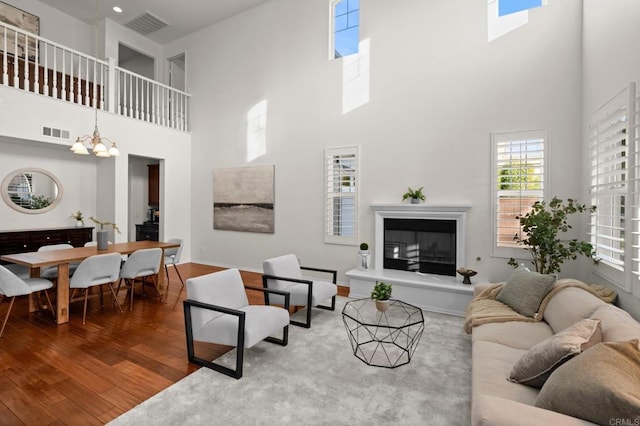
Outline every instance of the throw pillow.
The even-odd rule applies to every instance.
[[[515,363],[509,377],[510,381],[540,388],[555,369],[570,359],[587,349],[601,342],[601,328],[599,320],[585,319],[535,345]]]
[[[551,375],[540,391],[535,404],[536,407],[551,410],[599,424],[605,425],[620,424],[640,424],[640,352],[637,339],[625,342],[612,342],[600,343],[562,365]]]
[[[545,275],[524,270],[517,268],[511,275],[501,291],[500,291],[495,299],[509,306],[515,311],[525,316],[534,317],[540,306],[542,300],[552,287],[556,280],[556,275]]]

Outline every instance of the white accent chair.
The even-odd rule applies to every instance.
[[[182,250],[183,246],[183,239],[170,239],[167,243],[176,243],[181,245],[176,248],[170,248],[164,250],[164,263],[165,271],[167,279],[167,295],[170,281],[168,269],[168,265],[173,265],[174,269],[176,272],[182,284],[181,292],[185,284],[183,279],[177,266],[180,260]]]
[[[290,306],[307,306],[306,321],[302,322],[292,320],[291,324],[307,328],[311,327],[311,307],[315,307],[335,311],[335,298],[337,294],[337,270],[332,270],[300,266],[297,257],[292,254],[266,259],[263,263],[263,287],[283,291],[290,293]],[[302,270],[312,271],[332,274],[332,282],[305,279],[302,274]],[[265,293],[265,304],[281,304],[281,298],[277,296],[271,296]],[[323,306],[319,304],[331,298],[331,306]]]
[[[118,309],[122,314],[122,309],[116,297],[116,294],[113,288],[113,283],[118,280],[120,273],[121,254],[117,253],[110,253],[108,254],[102,254],[91,256],[81,262],[70,280],[69,286],[72,291],[71,299],[77,290],[82,289],[84,297],[83,325],[85,324],[86,318],[88,295],[90,287],[97,286],[108,285]],[[102,291],[100,290],[101,301],[102,299]]]
[[[187,300],[183,301],[188,356],[189,362],[207,367],[237,379],[242,378],[244,349],[249,348],[264,340],[284,346],[288,344],[289,308],[289,295],[285,292],[260,288],[245,287],[238,269],[233,268],[187,280]],[[236,370],[199,357],[195,355],[194,340],[236,347]],[[285,308],[261,305],[249,305],[245,288],[264,292],[275,293],[283,298]],[[282,339],[271,336],[282,329]]]
[[[125,286],[129,287],[131,301],[130,304],[130,310],[133,310],[133,300],[135,284],[136,280],[141,280],[144,294],[144,278],[150,276],[156,290],[158,297],[162,303],[162,296],[156,278],[159,270],[163,252],[162,248],[151,248],[138,250],[131,254],[120,270],[120,279],[116,293],[118,295],[123,279],[125,282]]]
[[[16,297],[35,293],[39,296],[40,291],[44,291],[49,306],[55,319],[55,312],[47,291],[54,286],[50,280],[42,278],[30,278],[22,279],[0,264],[0,302],[7,298],[11,298],[9,306],[0,331],[0,338],[2,336]]]

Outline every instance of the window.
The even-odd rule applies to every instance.
[[[330,58],[334,59],[358,53],[359,45],[359,21],[360,15],[359,0],[333,0],[331,4],[331,20],[332,26],[331,33],[333,42],[331,47]]]
[[[590,189],[591,203],[596,206],[596,212],[592,216],[590,227],[591,238],[599,263],[596,268],[596,272],[627,291],[632,291],[632,282],[640,289],[636,275],[640,275],[639,243],[638,238],[639,199],[637,175],[638,157],[637,105],[636,85],[632,83],[629,87],[619,93],[593,115],[589,128],[590,176]]]
[[[530,211],[535,202],[544,200],[546,196],[547,180],[546,175],[548,131],[544,130],[507,133],[496,133],[492,134],[493,158],[493,175],[494,213],[494,255],[499,256],[522,258],[522,251],[513,239],[515,235],[520,235],[522,231],[517,217]]]
[[[358,227],[358,163],[359,151],[358,147],[342,147],[325,149],[325,188],[326,194],[325,217],[325,243],[357,245]]]

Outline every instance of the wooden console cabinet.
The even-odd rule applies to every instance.
[[[66,243],[78,247],[82,247],[87,241],[92,241],[93,231],[94,227],[62,227],[58,228],[38,229],[0,231],[0,255],[37,251],[39,247],[46,245]]]

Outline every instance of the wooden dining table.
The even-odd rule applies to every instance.
[[[111,253],[129,254],[142,249],[157,248],[166,249],[179,247],[180,243],[173,243],[153,241],[137,241],[131,242],[109,244],[107,250],[98,250],[97,246],[83,247],[3,255],[1,260],[30,267],[30,277],[40,277],[40,268],[54,265],[58,267],[57,288],[56,309],[57,313],[56,318],[57,324],[69,323],[69,263],[79,262],[93,255]],[[159,288],[163,288],[164,284],[164,255],[160,261],[160,267],[156,279]],[[30,311],[35,311],[36,306],[30,298]]]

